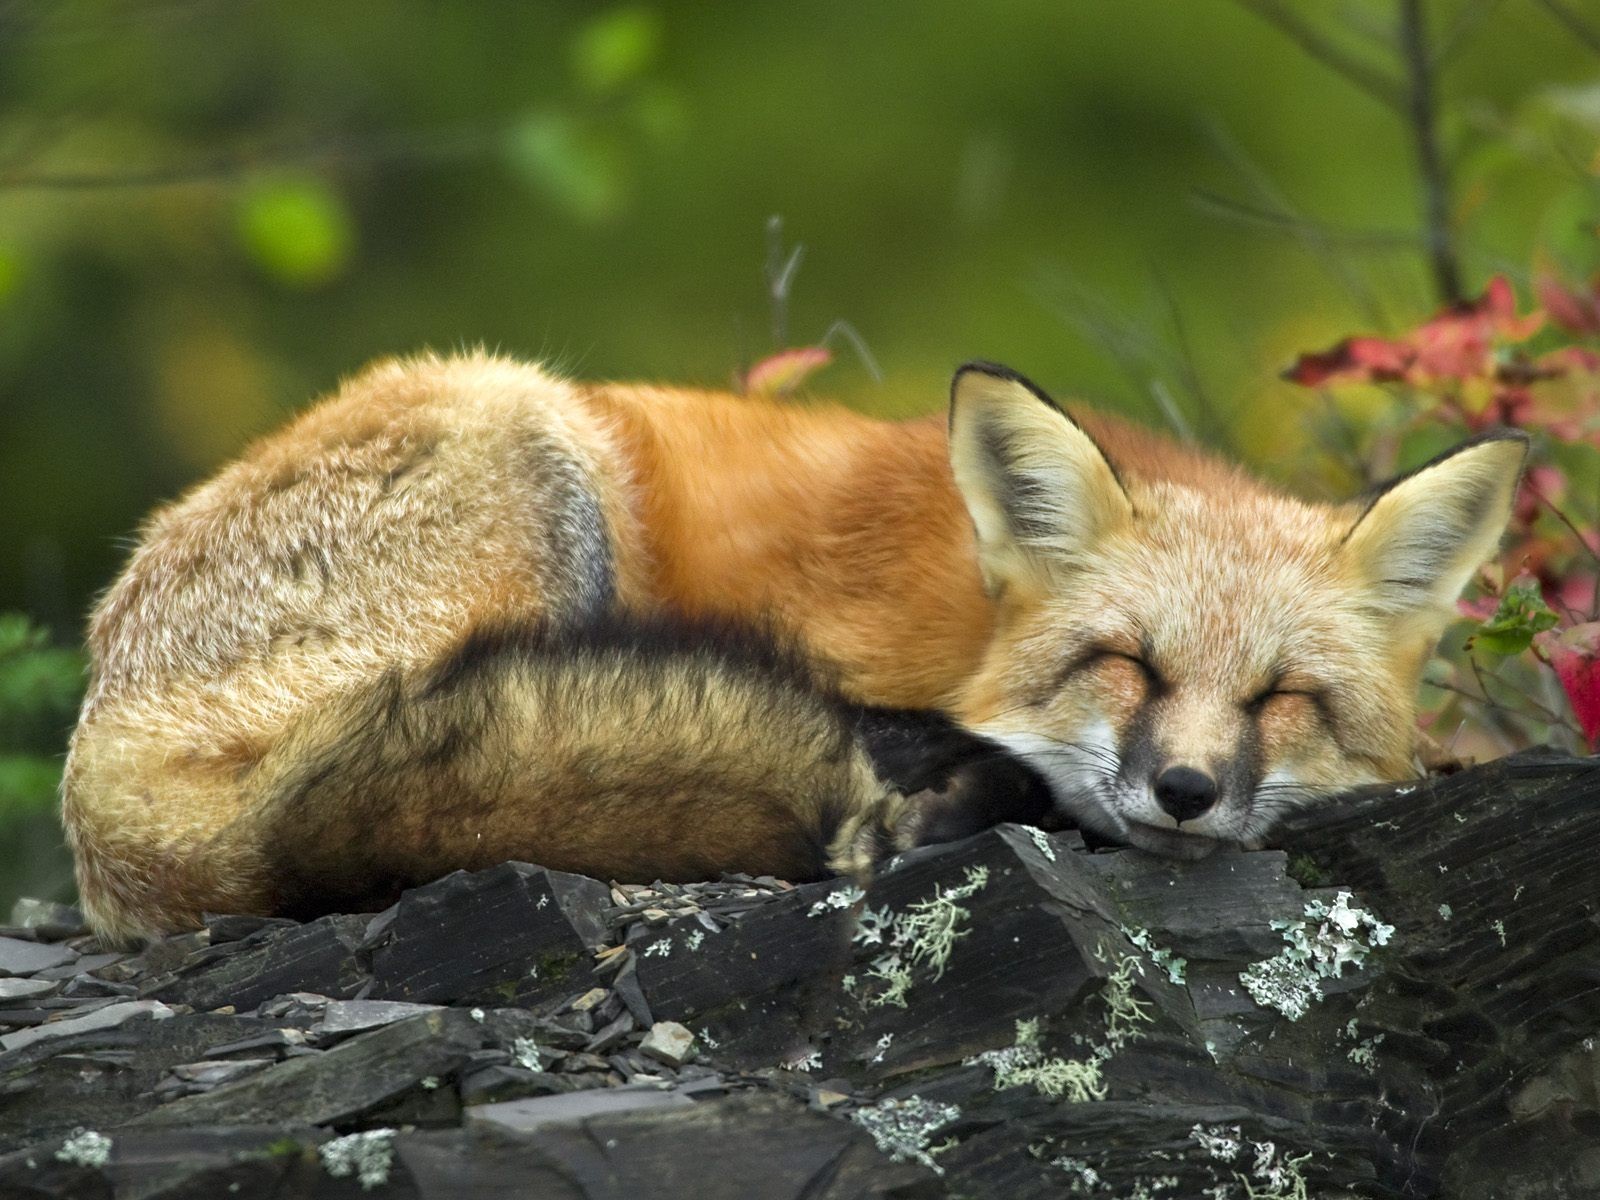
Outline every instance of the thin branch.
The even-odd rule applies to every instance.
[[[1339,245],[1357,249],[1386,250],[1415,249],[1418,239],[1415,234],[1393,230],[1364,230],[1325,226],[1286,209],[1259,207],[1206,190],[1195,190],[1189,194],[1192,203],[1213,215],[1312,241]]]
[[[1319,31],[1304,20],[1300,13],[1285,0],[1234,0],[1237,4],[1276,28],[1309,55],[1385,106],[1397,110],[1402,109],[1406,94],[1398,81],[1350,54],[1330,41]]]
[[[1548,708],[1524,690],[1506,680],[1497,672],[1491,671],[1486,674],[1475,655],[1469,655],[1468,659],[1475,678],[1485,697],[1490,697],[1487,681],[1492,679],[1495,683],[1513,693],[1548,723],[1576,732],[1576,727],[1561,714]],[[1490,700],[1505,711],[1516,715],[1519,710],[1514,706]]]
[[[805,246],[797,243],[791,252],[785,254],[782,216],[774,214],[767,221],[768,248],[764,273],[766,278],[771,309],[772,335],[775,349],[781,350],[787,348],[789,300],[794,280],[803,261]]]
[[[1457,252],[1450,216],[1448,178],[1438,144],[1433,79],[1433,63],[1428,48],[1422,0],[1399,0],[1399,48],[1406,67],[1408,87],[1407,110],[1425,196],[1425,235],[1437,293],[1443,302],[1457,305],[1463,298]]]
[[[340,135],[249,150],[231,151],[187,163],[113,171],[80,171],[30,172],[21,169],[0,170],[0,190],[81,192],[128,188],[164,187],[233,179],[256,170],[294,166],[337,166],[399,160],[448,160],[477,156],[496,146],[503,135],[499,130],[472,129],[382,134],[357,140]]]
[[[843,339],[853,348],[861,362],[875,383],[881,384],[883,380],[881,369],[865,340],[850,323],[842,319],[837,319],[828,328],[819,340],[819,344],[830,349],[835,338]]]
[[[1502,0],[1476,0],[1461,9],[1449,29],[1436,39],[1433,49],[1432,61],[1436,70],[1446,65],[1472,38],[1499,6]]]
[[[1522,485],[1553,515],[1571,532],[1580,549],[1594,559],[1600,566],[1600,550],[1592,546],[1568,515],[1528,481],[1524,478]]]
[[[1195,358],[1183,312],[1165,275],[1156,270],[1154,274],[1156,289],[1164,304],[1168,322],[1175,345],[1174,363],[1180,383],[1191,397],[1212,434],[1220,444],[1231,448],[1237,446],[1230,413],[1225,416],[1218,408],[1203,379]]]
[[[1591,26],[1559,0],[1539,0],[1540,4],[1560,23],[1564,26],[1573,37],[1596,54],[1600,56],[1600,32]]]

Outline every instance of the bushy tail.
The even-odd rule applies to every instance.
[[[768,633],[720,623],[618,615],[574,627],[515,625],[475,631],[437,663],[410,672],[392,671],[303,714],[240,780],[239,817],[183,852],[147,846],[158,869],[126,869],[135,855],[107,856],[91,844],[78,846],[85,907],[101,930],[118,937],[193,926],[205,910],[301,915],[382,908],[404,889],[447,873],[516,859],[605,879],[690,881],[732,870],[804,881],[835,871],[863,876],[882,855],[920,842],[963,834],[999,819],[1034,819],[1049,807],[1042,784],[996,748],[935,714],[865,708],[846,700],[814,665]]]
[[[265,908],[294,915],[385,904],[402,889],[452,871],[516,859],[601,878],[688,881],[734,870],[800,880],[865,868],[891,844],[905,799],[877,775],[854,729],[852,708],[818,680],[804,661],[771,638],[730,626],[617,616],[575,628],[514,626],[476,632],[434,667],[408,675],[391,673],[301,721],[258,767],[259,805],[218,840],[261,848]]]

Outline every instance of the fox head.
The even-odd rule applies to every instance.
[[[1047,780],[1058,807],[1088,829],[1157,853],[1198,859],[1220,843],[1256,844],[1281,815],[1334,790],[1415,775],[1416,698],[1421,672],[1476,568],[1493,555],[1509,516],[1527,445],[1520,433],[1478,437],[1349,505],[1321,505],[1290,498],[1220,466],[1206,474],[1160,469],[1149,446],[1117,463],[1039,388],[1005,368],[971,363],[954,377],[949,447],[955,480],[973,521],[980,569],[996,608],[994,637],[958,708],[963,723],[1020,754]]]

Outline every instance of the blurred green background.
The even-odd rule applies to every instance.
[[[0,6],[0,609],[28,612],[58,647],[75,645],[91,597],[111,579],[143,514],[375,355],[480,343],[583,375],[722,384],[775,347],[764,276],[770,216],[806,251],[787,310],[789,343],[815,342],[837,319],[850,322],[882,370],[881,382],[848,350],[810,388],[870,411],[899,414],[939,407],[952,366],[974,356],[1009,362],[1059,392],[1187,429],[1313,491],[1352,483],[1318,447],[1331,436],[1320,400],[1275,378],[1291,354],[1357,330],[1404,327],[1438,306],[1419,235],[1424,204],[1411,128],[1381,93],[1401,85],[1394,0],[1115,0],[802,4],[297,2],[289,0],[56,1]],[[1503,270],[1525,288],[1538,254],[1592,268],[1600,98],[1600,13],[1574,0],[1433,0],[1424,7],[1466,289]],[[0,735],[36,764],[0,776],[0,897],[69,887],[36,766],[63,746],[72,701],[38,680],[76,669],[58,654],[45,666],[17,631],[12,682],[0,644]],[[1319,42],[1283,29],[1296,18],[1314,21]]]

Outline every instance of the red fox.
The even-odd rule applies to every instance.
[[[891,424],[845,411],[688,390],[566,382],[534,366],[473,354],[379,363],[149,520],[131,560],[91,617],[92,678],[64,775],[64,816],[86,913],[104,937],[120,939],[195,926],[204,911],[305,913],[388,902],[403,886],[512,858],[618,880],[691,879],[730,869],[803,878],[864,869],[883,853],[1001,819],[1065,816],[1093,834],[1173,857],[1197,858],[1221,843],[1256,844],[1282,813],[1334,790],[1415,773],[1415,691],[1456,598],[1502,534],[1526,450],[1520,434],[1481,436],[1351,505],[1312,504],[1280,494],[1225,463],[1103,415],[1066,412],[1019,374],[980,362],[956,373],[948,415]]]

